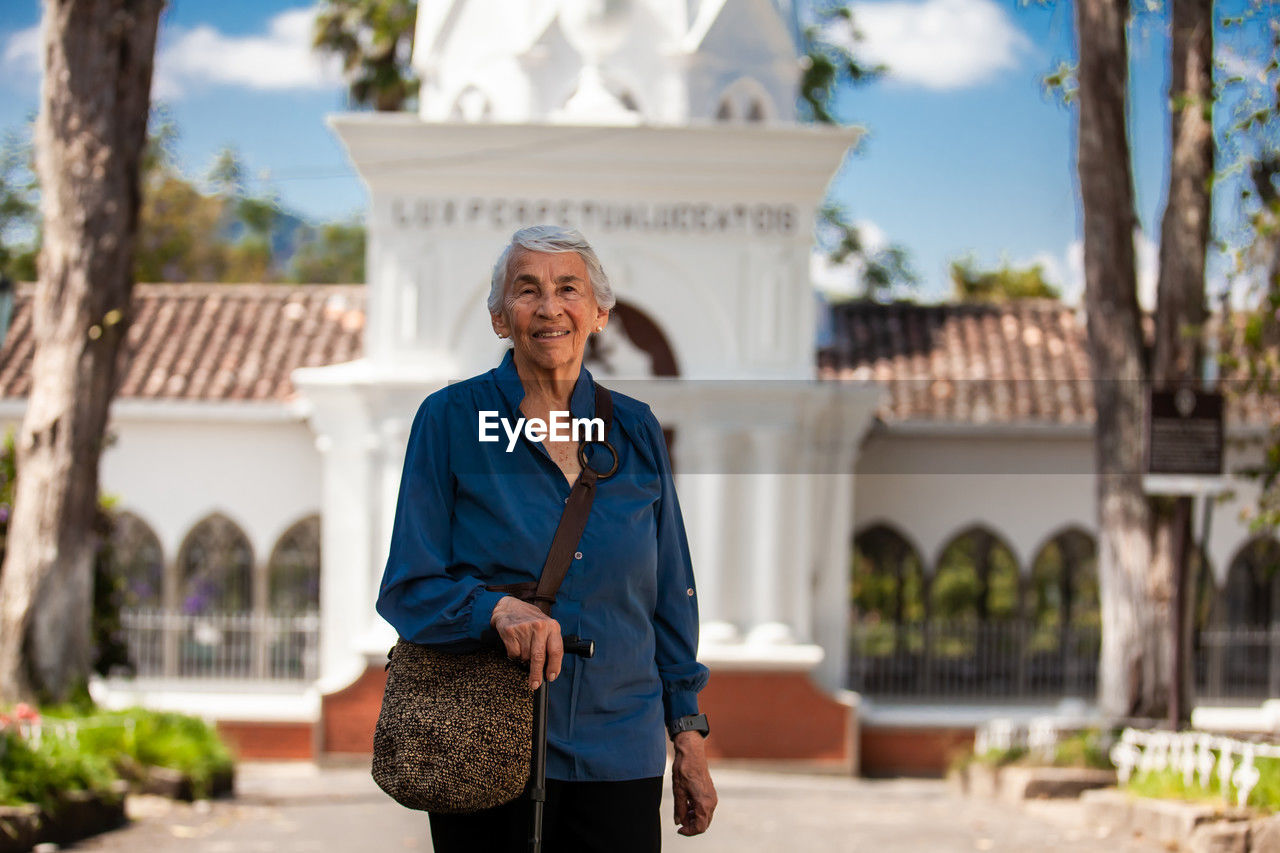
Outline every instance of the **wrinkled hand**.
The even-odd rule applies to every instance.
[[[497,630],[509,657],[529,663],[529,689],[538,689],[544,676],[548,682],[555,680],[561,669],[564,651],[559,623],[545,614],[535,606],[511,596],[505,596],[495,605],[490,624]]]
[[[707,830],[718,802],[718,798],[708,770],[703,736],[697,732],[682,732],[676,736],[674,743],[674,757],[672,771],[672,784],[674,799],[674,816],[679,835],[690,836],[701,834]]]

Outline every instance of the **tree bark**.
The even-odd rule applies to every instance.
[[[139,201],[139,168],[145,142],[156,33],[163,0],[46,0],[44,7],[44,77],[36,135],[37,169],[42,188],[43,246],[33,311],[34,355],[31,392],[18,440],[18,477],[4,570],[0,575],[0,699],[64,699],[86,679],[91,665],[92,569],[95,547],[91,528],[98,494],[98,467],[110,401],[115,388],[117,357],[127,329]]]
[[[1171,123],[1171,157],[1168,189],[1161,230],[1154,351],[1152,378],[1157,387],[1196,386],[1202,353],[1201,336],[1207,313],[1205,303],[1205,268],[1211,221],[1211,186],[1214,174],[1214,144],[1212,117],[1213,0],[1172,0],[1170,109]],[[1165,634],[1170,650],[1190,648],[1189,632],[1176,617],[1178,591],[1186,591],[1185,561],[1191,553],[1191,497],[1152,501],[1156,550],[1152,573],[1160,587],[1176,591],[1168,611]],[[1186,655],[1177,655],[1177,666],[1170,662],[1171,694],[1170,721],[1176,725],[1187,722],[1191,698]]]
[[[1128,63],[1126,25],[1129,13],[1127,0],[1079,0],[1075,4],[1078,51],[1079,112],[1077,166],[1081,190],[1088,346],[1094,379],[1096,483],[1099,536],[1098,564],[1102,626],[1098,699],[1103,713],[1115,718],[1147,715],[1165,706],[1169,671],[1160,665],[1160,648],[1166,635],[1150,633],[1161,609],[1155,605],[1148,582],[1150,556],[1149,509],[1142,488],[1143,456],[1144,366],[1133,240],[1136,218],[1126,122]]]

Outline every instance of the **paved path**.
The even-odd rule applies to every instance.
[[[680,838],[669,826],[663,843],[667,853],[738,853],[742,851],[873,851],[877,853],[972,853],[978,851],[1057,853],[1158,853],[1165,849],[1140,839],[1109,837],[1082,825],[1080,808],[1074,802],[1030,804],[1021,808],[959,797],[942,782],[918,780],[871,781],[832,777],[779,774],[713,766],[721,801],[710,833],[695,839]],[[134,821],[129,827],[77,844],[73,850],[100,853],[330,853],[376,853],[430,850],[425,815],[398,807],[375,787],[364,768],[317,768],[312,765],[245,764],[241,767],[236,800],[187,805],[152,797],[131,797],[129,805]]]

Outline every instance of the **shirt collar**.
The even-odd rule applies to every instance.
[[[500,391],[512,415],[518,415],[520,405],[525,395],[514,361],[514,350],[508,347],[501,363],[492,372]],[[581,367],[570,398],[571,416],[593,418],[595,414],[594,380],[585,365]]]

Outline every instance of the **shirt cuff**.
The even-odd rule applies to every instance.
[[[666,719],[668,723],[685,716],[698,714],[698,691],[668,691],[664,696],[666,711]]]
[[[498,601],[507,594],[481,588],[474,596],[468,633],[471,639],[478,641],[482,639],[485,631],[490,630],[493,611]]]

